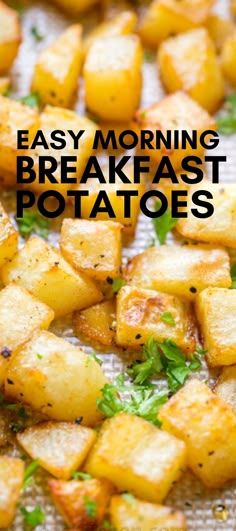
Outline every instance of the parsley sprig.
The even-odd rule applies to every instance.
[[[218,128],[219,132],[225,135],[230,135],[236,133],[236,94],[233,94],[226,97],[226,109],[225,113],[218,118]]]
[[[21,235],[25,238],[29,237],[32,232],[46,239],[48,238],[49,230],[50,223],[48,219],[41,216],[36,212],[29,212],[25,211],[22,218],[16,218],[17,223],[18,225],[18,229]]]
[[[91,498],[84,496],[84,503],[86,514],[91,518],[96,518],[97,514],[97,502]]]
[[[30,485],[32,484],[33,478],[34,473],[35,473],[39,466],[39,463],[37,459],[33,461],[26,467],[24,474],[23,488],[25,488]]]
[[[32,510],[27,510],[24,506],[20,506],[20,510],[23,516],[25,524],[29,527],[29,528],[34,529],[39,525],[45,522],[45,515],[40,505],[38,505]]]
[[[236,289],[236,264],[234,264],[231,268],[231,278],[232,280],[231,289]]]
[[[178,221],[178,219],[177,218],[173,218],[171,214],[171,211],[168,207],[164,214],[159,217],[155,218],[152,219],[153,225],[158,239],[160,244],[161,245],[165,244],[167,236],[167,235],[176,225]],[[161,207],[161,202],[159,201],[155,201],[154,208],[155,206],[155,211],[159,211]]]

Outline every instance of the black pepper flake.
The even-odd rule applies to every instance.
[[[203,467],[203,464],[202,463],[198,463],[198,467],[201,468]]]
[[[196,293],[197,291],[198,290],[194,287],[191,287],[190,290],[191,293]]]
[[[51,403],[47,403],[47,404],[48,407],[52,407],[52,404]]]
[[[75,420],[75,423],[80,425],[83,420],[83,416],[79,416],[81,417],[77,417]]]
[[[4,358],[6,359],[10,357],[12,352],[8,347],[4,346],[3,346],[0,352],[3,357]]]
[[[94,264],[94,268],[97,268],[99,265],[99,263],[95,263],[97,264]]]
[[[208,451],[208,456],[214,455],[215,452],[214,451],[210,451],[209,453]]]
[[[136,340],[137,338],[137,340],[141,338],[142,337],[141,334],[137,334],[135,337]]]
[[[59,261],[53,263],[55,264],[53,265],[58,266],[59,265]]]
[[[108,276],[106,279],[107,283],[111,285],[113,284],[113,279],[112,278]]]
[[[105,256],[106,255],[102,254],[101,253],[100,258],[104,258]]]
[[[7,380],[8,384],[13,385],[14,385],[14,383],[11,379],[7,378]]]
[[[186,507],[192,507],[192,503],[191,503],[188,501],[186,501],[185,504]]]

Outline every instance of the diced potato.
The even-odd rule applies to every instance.
[[[67,482],[60,480],[49,480],[49,487],[54,501],[57,507],[62,514],[67,524],[71,527],[85,531],[93,531],[97,530],[103,519],[110,498],[114,491],[114,486],[105,478],[103,479],[94,479],[83,481],[73,481]]]
[[[49,104],[61,107],[70,107],[77,89],[78,79],[82,65],[82,41],[81,43],[82,27],[80,24],[74,24],[65,30],[53,44],[44,50],[37,60],[34,71],[32,83],[32,91],[38,93],[42,104]]]
[[[112,37],[110,36],[125,35],[131,33],[134,31],[137,19],[137,15],[132,11],[125,10],[121,12],[114,16],[110,19],[105,21],[92,30],[84,40],[83,47],[84,55],[87,54],[91,46],[97,38]]]
[[[217,51],[220,52],[225,42],[228,38],[230,36],[235,32],[235,26],[232,20],[224,18],[223,17],[213,14],[207,18],[206,23],[206,27],[210,35],[210,36],[214,43]]]
[[[196,330],[190,308],[188,303],[174,296],[156,291],[147,290],[130,286],[126,286],[120,289],[117,299],[117,320],[116,341],[118,345],[133,348],[141,348],[152,335],[156,341],[162,341],[166,338],[173,340],[181,348],[187,352],[194,352],[196,345]],[[174,322],[170,324],[163,319],[166,312],[169,312]]]
[[[4,96],[6,92],[7,92],[10,87],[11,81],[9,77],[0,77],[0,94],[2,94]]]
[[[84,67],[85,91],[85,96],[86,104],[90,111],[98,115],[101,119],[108,120],[127,121],[131,120],[139,104],[141,92],[142,80],[141,71],[142,55],[142,51],[139,39],[136,35],[121,35],[119,36],[109,37],[95,40],[91,47],[87,56]]]
[[[53,475],[61,479],[69,479],[72,472],[77,470],[81,466],[94,442],[96,438],[96,433],[91,429],[74,423],[58,422],[49,421],[32,426],[17,434],[17,440],[28,454],[34,459],[38,460],[40,465]]]
[[[145,190],[142,183],[138,184],[132,183],[128,185],[128,190],[131,191],[138,192],[138,195],[131,198],[131,214],[128,218],[124,216],[124,203],[120,196],[117,196],[117,192],[124,191],[124,184],[120,183],[107,183],[101,184],[92,179],[91,182],[79,186],[79,190],[86,190],[89,192],[89,196],[84,196],[81,205],[81,218],[90,219],[91,213],[97,197],[100,191],[105,191],[112,208],[115,214],[115,220],[123,225],[123,229],[124,235],[132,236],[134,234],[140,209],[140,200]],[[98,212],[96,215],[96,220],[102,220],[107,221],[111,218],[107,212]],[[131,177],[126,170],[126,174],[131,180]]]
[[[93,358],[88,356],[80,349],[51,333],[42,331],[34,333],[31,339],[21,347],[15,350],[13,359],[9,363],[5,381],[5,391],[7,396],[24,402],[54,420],[67,421],[73,421],[77,418],[82,416],[84,425],[93,425],[102,417],[96,406],[96,400],[100,395],[100,391],[107,381],[99,365]]]
[[[88,457],[85,468],[90,474],[96,477],[107,477],[121,490],[128,490],[143,499],[153,502],[160,502],[165,498],[173,483],[178,480],[185,466],[186,458],[185,444],[181,441],[160,430],[146,420],[127,414],[120,414],[105,421],[94,446]]]
[[[18,233],[11,221],[8,215],[0,202],[0,267],[1,267],[12,258],[17,251],[18,245]]]
[[[31,337],[32,333],[38,329],[47,329],[54,317],[54,311],[29,293],[23,288],[12,283],[0,291],[0,387],[2,386],[12,351],[21,344]]]
[[[204,186],[197,185],[192,188],[192,192],[200,188],[211,192],[213,197],[210,201],[214,207],[214,213],[208,218],[198,218],[193,215],[191,211],[192,206],[192,200],[189,196],[187,212],[187,217],[179,220],[176,227],[179,233],[185,237],[193,239],[197,241],[208,242],[214,243],[220,245],[236,248],[236,235],[234,230],[236,221],[236,185],[232,183],[229,184],[219,185],[208,183],[204,183]],[[198,207],[199,211],[205,212],[205,208]]]
[[[0,2],[0,74],[4,73],[9,70],[17,54],[18,50],[21,40],[21,31],[20,20],[19,16],[16,11],[17,10],[12,9],[2,2]]]
[[[29,130],[29,140],[33,137],[39,126],[39,116],[38,112],[35,108],[31,108],[18,101],[4,97],[0,95],[0,170],[1,184],[5,187],[16,187],[16,157],[23,154],[21,150],[17,150],[17,131],[21,129],[23,123],[24,129]]]
[[[225,42],[222,50],[221,59],[221,63],[223,71],[224,74],[227,80],[234,86],[236,86],[236,29],[235,29],[233,34],[228,37],[228,38]]]
[[[208,288],[200,293],[196,299],[196,311],[198,320],[201,326],[202,335],[205,347],[208,351],[207,356],[207,360],[210,366],[233,365],[236,361],[236,290],[232,290],[217,288]]]
[[[170,246],[166,245],[150,248],[135,257],[128,263],[125,275],[128,282],[138,287],[160,291],[191,299],[195,298],[197,293],[209,286],[218,287],[229,288],[231,284],[229,256],[225,249],[204,244],[192,245],[180,246],[174,245]]]
[[[30,292],[44,302],[54,310],[56,317],[63,316],[76,310],[82,309],[99,302],[103,297],[101,292],[92,280],[85,276],[74,271],[70,264],[65,261],[58,252],[39,237],[30,237],[25,245],[14,257],[11,262],[5,265],[2,270],[2,278],[5,285],[12,281],[24,287]]]
[[[230,407],[217,396],[202,382],[193,378],[180,390],[160,409],[159,417],[162,422],[162,428],[168,431],[173,435],[185,441],[187,448],[187,454],[188,464],[192,471],[201,479],[205,486],[212,488],[217,488],[222,486],[227,480],[236,478],[236,465],[234,449],[236,442],[236,417]]]
[[[236,0],[231,0],[231,10],[234,16],[235,14],[236,16]]]
[[[197,149],[193,149],[187,144],[186,150],[182,148],[167,150],[162,142],[160,149],[154,150],[145,148],[145,152],[155,161],[159,163],[164,155],[168,156],[175,170],[180,169],[183,158],[191,155],[203,157],[204,150],[200,143],[199,139],[202,132],[206,130],[216,130],[216,125],[215,120],[189,96],[183,92],[180,91],[165,98],[161,101],[143,110],[138,111],[136,116],[141,129],[147,129],[153,131],[154,135],[156,130],[160,130],[165,137],[167,130],[179,129],[188,131],[190,138],[193,130],[198,130],[198,142]]]
[[[122,246],[122,237],[121,235],[122,225],[113,221],[97,221],[74,219],[65,219],[62,225],[60,243],[62,253],[71,265],[77,270],[83,272],[96,279],[105,280],[108,276],[117,278],[120,274]]]
[[[165,87],[168,92],[174,92],[178,90],[184,90],[205,109],[210,113],[214,113],[219,107],[224,97],[224,83],[222,73],[219,64],[218,64],[214,45],[205,28],[199,28],[171,38],[162,43],[159,48],[158,57],[161,78]]]
[[[180,1],[176,0],[154,0],[149,6],[140,24],[139,31],[141,38],[145,45],[154,48],[158,46],[161,42],[171,35],[185,32],[194,28],[202,24],[205,20],[216,0],[198,0],[193,2],[192,0],[184,0]]]
[[[187,527],[186,520],[183,513],[166,506],[156,505],[133,498],[129,500],[122,496],[112,496],[109,510],[111,517],[111,521],[113,525],[117,530],[128,529],[140,529],[140,531],[157,531],[162,529],[171,530],[176,530],[186,531]]]
[[[50,149],[45,153],[45,149],[43,146],[27,150],[27,155],[31,157],[34,161],[34,169],[36,173],[36,178],[33,183],[26,184],[27,189],[32,189],[36,194],[40,194],[44,191],[50,190],[54,189],[66,197],[66,192],[76,185],[72,183],[61,183],[61,157],[76,156],[78,161],[68,164],[72,167],[76,168],[76,173],[68,173],[68,178],[77,178],[77,183],[82,174],[88,159],[92,154],[92,149],[96,128],[94,123],[85,117],[78,116],[75,112],[65,109],[54,107],[47,105],[40,116],[39,130],[42,130],[47,142],[50,144],[51,132],[60,128],[65,134],[66,147],[60,150]],[[39,182],[38,156],[53,156],[58,165],[56,170],[53,175],[57,179],[57,183],[52,184],[46,177],[45,183]],[[68,130],[76,131],[85,130],[79,141],[79,149],[74,149],[74,143],[72,137],[69,135]]]
[[[75,314],[73,323],[74,325],[75,332],[81,333],[87,336],[93,340],[98,342],[104,345],[113,345],[115,338],[115,333],[114,324],[116,316],[116,307],[114,299],[105,301]]]
[[[232,409],[236,414],[236,366],[231,366],[227,367],[223,367],[222,371],[218,379],[214,390],[218,396],[222,398]]]
[[[22,460],[17,458],[10,457],[3,455],[5,456],[0,456],[0,528],[7,528],[11,525],[14,518],[17,505],[20,495],[20,491],[22,487],[24,475],[24,464]]]
[[[68,13],[76,14],[84,12],[90,9],[96,4],[97,4],[99,0],[53,0],[54,3],[64,10],[70,12]]]

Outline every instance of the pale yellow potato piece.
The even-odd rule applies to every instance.
[[[57,422],[49,421],[32,426],[17,434],[17,440],[28,454],[34,459],[38,460],[40,465],[53,475],[61,479],[70,479],[72,472],[80,468],[96,438],[96,432],[90,428],[84,427],[75,423]]]
[[[178,90],[184,90],[205,109],[212,114],[218,109],[224,97],[224,83],[221,70],[217,60],[214,44],[205,28],[199,28],[171,38],[163,42],[160,46],[158,54],[158,60],[161,78],[165,87],[168,92],[174,92]]]
[[[54,310],[56,317],[63,316],[76,310],[82,309],[98,302],[103,298],[102,294],[94,282],[89,278],[82,274],[76,272],[61,256],[56,249],[52,247],[40,238],[35,236],[28,239],[25,245],[14,257],[11,262],[5,265],[2,270],[2,278],[5,285],[12,281],[22,286],[49,306]]]
[[[236,478],[236,468],[235,455],[234,451],[236,442],[236,417],[232,410],[221,398],[217,396],[202,382],[193,378],[180,390],[160,409],[159,416],[162,423],[162,428],[185,442],[187,447],[187,457],[188,465],[198,478],[203,482],[206,487],[215,488],[221,487],[227,480]]]
[[[74,24],[66,29],[51,46],[45,49],[38,58],[34,68],[34,72],[32,82],[32,91],[38,93],[41,103],[54,105],[60,107],[70,107],[76,93],[79,75],[82,67],[82,43],[81,39],[82,33],[82,26],[79,24]]]
[[[54,313],[52,309],[32,295],[23,288],[13,283],[12,283],[0,291],[0,387],[2,386],[12,351],[28,339],[29,339],[34,331],[38,329],[47,329],[54,318]]]
[[[142,80],[141,70],[142,58],[142,51],[140,42],[138,36],[134,35],[121,35],[117,36],[97,39],[90,48],[84,65],[85,97],[86,104],[90,111],[94,113],[103,120],[128,121],[132,119],[139,104],[141,94]]]
[[[125,35],[133,32],[137,21],[137,15],[132,11],[125,10],[119,13],[114,16],[110,19],[103,22],[97,26],[92,30],[84,40],[83,45],[83,51],[85,56],[87,54],[91,46],[97,38],[109,37],[114,36],[121,35]]]
[[[233,34],[228,37],[224,44],[221,55],[221,63],[223,72],[228,82],[229,81],[235,88],[236,84],[236,27]]]
[[[232,35],[235,31],[235,25],[232,20],[224,18],[223,17],[213,14],[206,19],[205,25],[208,31],[210,36],[214,43],[217,51],[220,52],[228,37]]]
[[[8,215],[0,202],[0,267],[1,267],[12,258],[17,251],[18,247],[18,233],[11,221]]]
[[[142,348],[142,345],[147,343],[148,339],[152,336],[156,340],[161,342],[168,338],[175,342],[181,348],[186,352],[194,352],[196,345],[196,330],[190,306],[187,302],[171,295],[151,290],[147,290],[133,286],[125,286],[118,292],[117,303],[117,316],[116,339],[117,344],[121,346],[133,348]],[[174,325],[165,322],[162,318],[164,313],[169,311],[174,321]]]
[[[98,221],[75,219],[65,219],[62,225],[60,243],[61,252],[71,265],[78,271],[85,273],[93,278],[97,279],[104,280],[108,277],[120,277],[122,246],[122,234],[121,236],[122,225],[114,221]]]
[[[218,379],[214,388],[215,393],[225,401],[232,409],[236,414],[236,366],[231,366],[227,367],[223,367],[222,371]]]
[[[8,90],[10,87],[11,81],[9,77],[0,77],[0,94],[4,95]]]
[[[180,219],[175,227],[182,236],[193,239],[197,241],[208,242],[220,245],[236,248],[236,235],[235,231],[236,217],[236,184],[213,184],[204,182],[204,186],[199,185],[192,187],[192,193],[200,188],[211,192],[213,199],[209,200],[214,207],[214,213],[208,218],[197,218],[192,214],[191,209],[193,207],[191,198],[189,196],[187,212],[188,216],[184,219]],[[205,212],[205,209],[198,207],[199,212]]]
[[[88,457],[85,467],[86,471],[96,477],[107,477],[122,491],[127,490],[141,498],[153,502],[161,502],[166,496],[172,486],[180,477],[186,462],[186,451],[185,444],[181,441],[161,430],[142,418],[123,413],[106,420],[103,425],[98,438]]]
[[[63,10],[67,11],[72,14],[79,14],[84,12],[90,9],[94,6],[100,1],[98,0],[53,0],[53,1],[58,7],[63,9]]]
[[[125,273],[127,281],[133,285],[138,287],[160,291],[194,300],[196,294],[209,286],[222,287],[227,288],[231,286],[231,282],[229,256],[226,249],[205,244],[180,246],[174,245],[165,245],[150,248],[133,258],[128,264]]]
[[[176,34],[185,32],[203,24],[210,11],[211,7],[215,4],[215,0],[198,0],[193,2],[192,0],[154,0],[149,6],[142,19],[139,28],[139,34],[145,45],[153,48],[157,47],[160,43],[172,34]]]
[[[76,313],[73,320],[74,329],[76,333],[81,333],[87,336],[93,340],[98,342],[104,345],[113,345],[115,338],[115,332],[114,325],[116,317],[116,306],[115,301],[114,299],[108,300]]]
[[[236,15],[236,0],[231,0],[231,10],[233,15]]]
[[[175,149],[167,150],[162,142],[159,150],[145,148],[145,153],[149,155],[154,161],[159,163],[164,155],[168,156],[175,170],[180,169],[183,158],[189,156],[203,156],[204,150],[200,143],[199,139],[202,132],[206,130],[216,130],[216,125],[215,120],[211,117],[205,109],[201,108],[199,104],[188,95],[179,90],[177,93],[167,96],[159,102],[143,110],[138,111],[136,116],[141,129],[147,129],[153,131],[154,135],[156,130],[160,130],[165,137],[168,130],[186,130],[191,138],[193,129],[198,131],[198,142],[197,149],[193,150],[188,144],[186,149],[181,148]]]
[[[68,173],[68,178],[77,178],[77,183],[85,168],[88,159],[93,153],[92,149],[96,128],[94,123],[86,117],[82,117],[70,110],[47,105],[44,110],[40,115],[40,120],[38,129],[42,130],[47,142],[51,142],[51,132],[59,129],[65,132],[66,147],[62,149],[58,150],[51,148],[46,151],[44,147],[40,146],[34,149],[27,150],[27,155],[31,157],[34,161],[34,169],[36,173],[36,178],[33,183],[26,184],[26,189],[32,189],[36,194],[40,194],[45,191],[52,189],[59,192],[65,197],[68,190],[76,185],[72,183],[61,183],[61,157],[76,156],[78,161],[71,163],[70,161],[69,166],[77,168],[75,173]],[[56,160],[58,165],[57,170],[53,173],[58,182],[53,184],[46,178],[44,183],[39,182],[38,156],[51,156]],[[85,131],[79,141],[79,149],[74,149],[74,143],[72,138],[67,131],[72,130],[75,134],[81,130]]]
[[[196,309],[197,317],[201,327],[201,331],[205,347],[207,350],[207,360],[210,366],[233,365],[236,361],[236,290],[223,289],[219,288],[208,288],[200,293],[196,299]]]
[[[51,333],[43,331],[34,333],[31,339],[22,346],[15,350],[13,359],[9,363],[5,381],[5,391],[7,396],[26,403],[33,408],[47,415],[50,419],[64,421],[73,421],[77,418],[82,416],[84,425],[93,425],[101,419],[101,413],[97,410],[96,401],[100,395],[100,391],[107,381],[100,366],[92,357],[88,357],[81,349],[58,337]]]
[[[24,155],[24,151],[20,150],[17,150],[17,131],[23,128],[29,131],[29,140],[33,137],[39,127],[39,115],[38,110],[29,107],[18,101],[0,95],[0,170],[1,184],[5,187],[16,187],[16,157]]]
[[[109,510],[111,521],[116,530],[120,531],[123,529],[139,529],[142,531],[153,531],[161,529],[172,530],[176,530],[187,531],[187,525],[185,517],[183,513],[170,507],[148,503],[135,498],[129,500],[122,496],[112,496]]]
[[[21,28],[19,15],[17,14],[16,10],[12,9],[2,2],[0,2],[0,74],[4,73],[9,70],[17,54],[18,50],[21,40]]]
[[[0,458],[0,528],[7,528],[11,525],[15,515],[16,510],[20,495],[20,491],[22,487],[23,483],[24,475],[24,464],[22,460],[17,458],[2,455]]]
[[[62,514],[67,524],[71,527],[85,531],[96,531],[103,520],[108,503],[111,496],[114,492],[114,487],[107,479],[103,478],[101,479],[94,479],[83,481],[73,481],[67,482],[60,480],[49,480],[49,486],[53,500],[58,509]]]

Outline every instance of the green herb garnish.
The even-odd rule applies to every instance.
[[[85,511],[86,511],[87,516],[91,517],[92,518],[96,518],[97,514],[97,502],[92,499],[86,496],[84,496]]]
[[[236,264],[234,264],[231,268],[231,272],[230,270],[232,282],[231,287],[231,289],[236,289]]]
[[[32,477],[34,473],[35,473],[39,466],[39,463],[37,459],[33,461],[26,467],[24,475],[23,488],[25,488],[31,484],[32,484]]]
[[[118,293],[118,292],[126,283],[124,279],[120,278],[114,278],[112,282],[112,289],[114,294]]]
[[[29,212],[25,211],[22,218],[16,218],[17,223],[20,234],[25,238],[30,237],[31,233],[35,233],[43,238],[48,239],[49,229],[50,223],[48,219],[41,216],[36,212]]]
[[[35,40],[39,42],[43,40],[44,37],[43,36],[39,31],[37,27],[38,26],[32,26],[31,29],[31,33]]]
[[[234,94],[226,97],[226,110],[224,114],[220,116],[219,117],[217,122],[218,124],[218,128],[219,132],[225,135],[230,135],[236,133],[236,94]]]
[[[39,354],[37,354],[37,358],[40,360],[44,359],[43,358],[43,355]]]
[[[134,496],[130,493],[128,492],[126,492],[122,494],[123,500],[124,498],[126,502],[127,501],[132,504],[136,502],[134,501],[136,501]]]
[[[99,365],[101,366],[103,363],[103,361],[97,356],[95,352],[94,352],[90,354],[89,353],[89,357],[95,360],[98,364]]]
[[[171,312],[167,311],[165,312],[163,312],[163,313],[160,317],[161,320],[166,323],[172,326],[175,326],[176,324],[175,320]]]
[[[176,218],[172,218],[170,209],[168,207],[167,209],[163,215],[159,217],[155,218],[152,219],[153,225],[158,239],[160,244],[161,245],[165,244],[167,236],[167,235],[176,225],[178,221],[178,219]],[[159,211],[161,207],[161,202],[159,201],[155,201],[155,211]]]
[[[144,53],[144,57],[145,61],[150,62],[152,62],[154,60],[154,56],[153,52],[149,50],[145,50]]]
[[[34,107],[39,107],[40,103],[39,97],[38,93],[35,92],[20,98],[19,101],[24,104],[28,106],[33,108]]]
[[[20,510],[24,518],[24,522],[31,528],[34,529],[39,525],[45,522],[45,515],[40,505],[38,505],[32,510],[27,510],[24,506],[20,506]]]
[[[89,474],[83,472],[77,471],[73,471],[71,474],[71,478],[77,480],[75,479],[80,479],[86,481],[84,480],[88,480],[92,479],[92,476]]]

